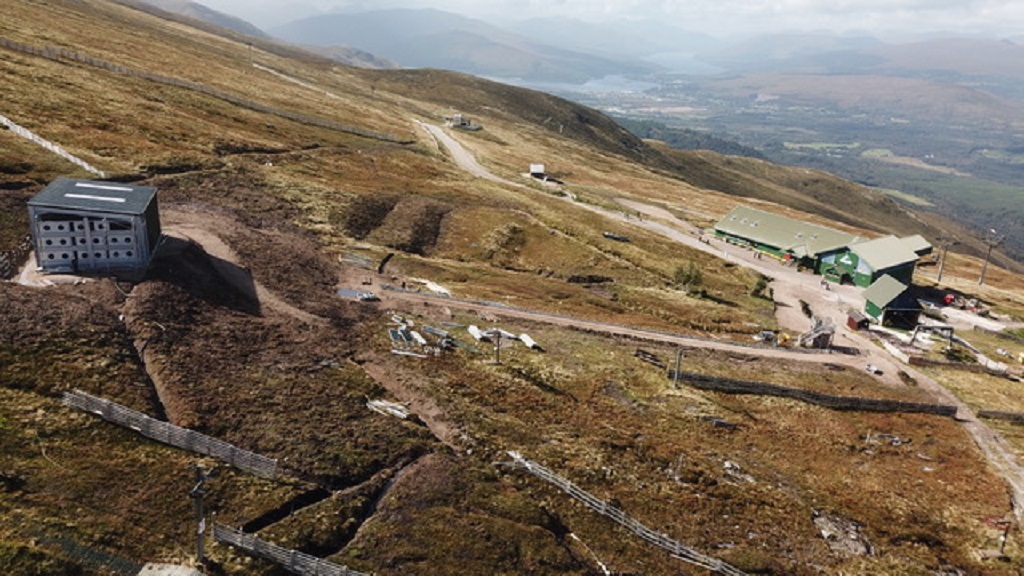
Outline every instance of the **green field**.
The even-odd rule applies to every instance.
[[[786,142],[784,144],[785,148],[793,150],[817,150],[819,151],[835,149],[848,150],[853,150],[861,147],[861,144],[857,142],[849,143],[840,143],[820,142],[808,143]]]
[[[917,206],[928,207],[932,207],[936,204],[925,199],[899,190],[883,188],[877,188],[876,190],[903,202]]]

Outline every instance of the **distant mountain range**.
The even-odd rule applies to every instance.
[[[325,46],[344,45],[356,47],[407,67],[448,69],[481,76],[547,82],[581,83],[593,78],[619,74],[651,73],[658,68],[629,53],[596,52],[590,35],[572,34],[573,25],[546,21],[546,33],[522,24],[530,35],[500,28],[485,22],[434,9],[395,9],[366,12],[330,14],[301,19],[269,30],[273,36],[289,42]],[[558,34],[559,27],[567,35]]]
[[[177,14],[252,36],[266,38],[267,34],[256,26],[242,19],[210,8],[202,4],[188,0],[141,0],[142,3],[150,5],[173,14]]]
[[[965,79],[980,78],[1024,79],[1024,43],[1023,39],[931,38],[905,43],[887,43],[867,34],[843,35],[824,33],[770,34],[736,40],[722,40],[705,33],[689,31],[670,23],[655,21],[625,21],[593,23],[563,17],[526,20],[499,25],[436,9],[394,9],[322,14],[304,17],[264,31],[250,23],[189,0],[141,0],[146,4],[245,34],[278,38],[359,67],[443,68],[492,78],[573,84],[613,75],[639,76],[671,72],[664,65],[670,55],[683,55],[722,75],[735,74],[877,74],[915,78]]]

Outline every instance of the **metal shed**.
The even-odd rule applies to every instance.
[[[28,202],[32,240],[39,266],[45,273],[81,273],[111,271],[144,271],[148,265],[161,234],[156,187],[138,186],[111,182],[57,178]]]

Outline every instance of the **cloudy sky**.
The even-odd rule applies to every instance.
[[[195,0],[212,8],[244,18],[264,28],[321,12],[398,7],[429,7],[492,20],[561,15],[593,21],[627,18],[646,18],[672,22],[680,27],[720,34],[798,30],[864,31],[879,34],[894,32],[914,32],[925,33],[944,31],[1004,36],[1021,34],[1024,30],[1024,3],[1019,0]]]

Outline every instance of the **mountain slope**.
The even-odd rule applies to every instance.
[[[188,491],[195,485],[195,464],[218,469],[206,485],[210,521],[368,573],[591,575],[604,569],[661,576],[692,568],[522,470],[500,465],[517,449],[647,526],[752,574],[914,573],[933,568],[1001,572],[973,553],[1001,533],[981,521],[1009,511],[1006,485],[955,420],[929,415],[834,411],[782,398],[725,395],[673,383],[637,349],[665,363],[685,349],[685,371],[876,399],[935,402],[925,388],[878,380],[861,369],[862,358],[750,347],[760,330],[780,330],[768,280],[756,272],[638,225],[622,206],[645,206],[686,237],[746,200],[730,194],[756,189],[813,207],[825,203],[794,188],[847,196],[861,190],[811,173],[705,153],[679,154],[651,146],[598,112],[557,98],[459,74],[430,70],[359,70],[294,50],[157,17],[152,12],[101,0],[54,0],[10,5],[0,25],[0,71],[4,78],[4,115],[123,181],[157,186],[165,241],[144,278],[31,285],[0,284],[0,515],[0,570],[13,574],[134,572],[143,562],[191,559],[196,534]],[[61,394],[77,388],[278,460],[283,478],[264,480],[62,406]],[[6,130],[0,132],[0,252],[16,248],[28,225],[25,202],[56,175],[90,175]],[[483,125],[479,132],[454,132],[502,182],[474,177],[462,171],[417,123],[441,124],[454,108]],[[221,543],[207,542],[212,569],[226,575],[276,575],[282,568]],[[394,321],[399,314],[423,337],[426,325],[449,332],[460,347],[435,355],[409,356]],[[856,528],[876,554],[851,557],[832,548],[815,520],[823,516]],[[477,342],[466,334],[469,324],[533,335],[545,351]],[[536,161],[566,182],[557,190],[521,174]],[[389,400],[416,415],[405,420],[368,409],[370,400]],[[337,288],[375,291],[384,302],[363,302],[338,295]],[[991,278],[1012,295],[1014,277],[993,268]],[[450,289],[455,298],[428,298],[430,281]],[[880,442],[864,431],[880,431],[913,443]],[[508,309],[533,310],[532,320],[501,315]],[[573,330],[577,318],[607,329]],[[883,225],[901,226],[896,212]]]

